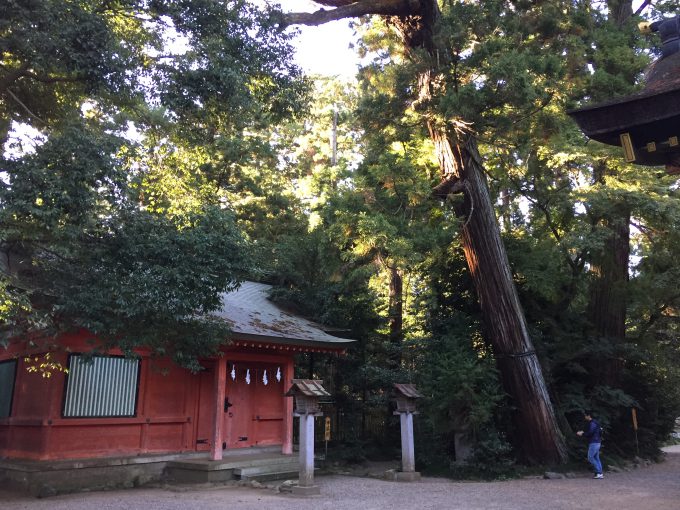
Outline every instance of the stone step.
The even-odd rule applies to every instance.
[[[287,456],[283,455],[275,456],[262,456],[249,455],[245,456],[239,456],[227,457],[218,461],[209,461],[202,459],[175,461],[168,462],[168,467],[175,468],[190,469],[207,471],[264,466],[283,465],[293,462],[298,463],[298,456]]]
[[[234,479],[234,469],[207,470],[203,470],[179,467],[167,466],[164,472],[166,479],[178,483],[190,484],[197,483],[211,483],[228,481]]]
[[[234,469],[234,476],[243,479],[252,479],[257,476],[262,475],[267,475],[273,473],[292,473],[290,472],[299,473],[299,463],[297,459],[291,459],[286,463],[280,463],[257,466],[242,466]]]
[[[292,470],[288,471],[280,471],[264,473],[253,473],[245,475],[242,474],[235,476],[241,480],[255,480],[260,482],[264,482],[278,480],[289,480],[293,479],[297,480],[299,476],[299,470]]]
[[[168,462],[165,472],[167,478],[182,483],[197,483],[220,482],[236,479],[254,479],[261,480],[258,475],[268,475],[272,473],[281,473],[270,479],[279,479],[278,476],[289,477],[287,473],[298,472],[298,456],[269,454],[230,454],[221,460],[213,461],[206,459],[191,459]]]

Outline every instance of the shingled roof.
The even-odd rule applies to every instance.
[[[223,307],[216,314],[226,320],[231,326],[234,338],[239,339],[281,344],[285,344],[343,350],[347,348],[354,340],[333,336],[322,330],[323,326],[296,315],[290,313],[280,308],[268,299],[270,285],[246,281],[236,290],[222,295]]]

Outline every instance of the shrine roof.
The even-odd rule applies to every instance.
[[[421,398],[424,396],[418,392],[414,384],[399,383],[395,383],[394,386],[397,391],[403,395],[409,398]]]
[[[655,62],[647,71],[644,88],[634,93],[567,112],[577,123],[586,136],[602,143],[621,146],[620,136],[623,133],[627,133],[642,146],[654,140],[661,146],[671,137],[679,135],[677,127],[680,122],[680,52]],[[638,154],[645,157],[637,160],[638,164],[661,165],[666,164],[666,152],[654,149],[654,154]]]
[[[327,397],[331,395],[324,389],[320,380],[300,379],[293,379],[291,388],[286,394],[286,396],[295,396],[300,395],[312,397]]]
[[[222,308],[215,314],[227,321],[230,325],[235,338],[264,342],[324,348],[338,350],[346,349],[354,340],[333,336],[324,331],[324,326],[284,310],[268,299],[271,286],[246,280],[237,290],[222,294]]]

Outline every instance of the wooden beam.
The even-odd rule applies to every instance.
[[[216,359],[214,387],[214,408],[213,435],[211,449],[211,460],[222,460],[222,444],[223,412],[225,394],[226,376],[226,357],[221,357]]]

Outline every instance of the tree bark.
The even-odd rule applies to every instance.
[[[476,139],[463,119],[444,122],[438,121],[432,106],[434,83],[439,71],[438,65],[451,59],[447,49],[437,47],[432,35],[439,21],[440,12],[436,0],[419,0],[417,10],[391,17],[386,20],[397,29],[407,50],[415,56],[425,50],[430,57],[430,65],[422,66],[418,77],[419,97],[415,106],[426,120],[428,129],[435,146],[443,182],[453,180],[457,189],[463,189],[465,194],[462,241],[466,259],[476,287],[485,323],[486,333],[494,349],[505,390],[513,400],[514,443],[526,461],[542,463],[557,463],[566,461],[567,455],[563,437],[560,431],[538,359],[529,336],[525,318],[514,283],[485,179]],[[371,0],[358,2],[366,7]],[[414,2],[408,2],[409,8],[413,8]],[[328,5],[333,0],[323,0]]]
[[[391,350],[390,355],[391,368],[398,369],[402,363],[401,350],[403,339],[403,277],[402,272],[395,264],[389,267],[390,274],[388,315],[389,317],[389,338]]]
[[[527,462],[558,463],[565,461],[567,455],[563,437],[560,431],[539,361],[528,331],[526,321],[513,280],[509,262],[500,234],[478,152],[476,139],[470,134],[456,142],[455,151],[460,154],[461,165],[453,170],[466,184],[465,188],[467,217],[463,219],[462,242],[467,263],[475,285],[485,324],[485,334],[492,345],[504,388],[512,400],[514,429],[511,438]]]
[[[601,360],[598,366],[593,368],[596,382],[615,387],[620,384],[623,360],[616,352],[616,347],[625,342],[627,305],[626,292],[629,279],[628,268],[630,252],[630,207],[619,199],[607,205],[608,211],[597,214],[595,221],[609,233],[602,249],[591,256],[591,274],[594,278],[591,287],[588,308],[588,315],[591,326],[591,336],[598,342],[608,342],[614,349],[608,358]],[[606,161],[596,165],[595,181],[605,184]]]
[[[615,387],[620,385],[624,361],[617,352],[617,347],[625,342],[627,305],[626,292],[629,278],[628,270],[630,251],[630,207],[621,199],[615,199],[606,204],[607,210],[596,214],[595,221],[609,232],[602,250],[592,254],[591,265],[591,274],[594,278],[590,291],[590,297],[588,305],[588,316],[591,326],[591,336],[598,342],[606,342],[613,348],[608,357],[599,361],[598,366],[592,368],[597,383]],[[609,17],[618,27],[622,27],[633,14],[632,4],[631,0],[608,0]],[[605,185],[608,169],[606,161],[599,161],[594,166],[593,182]]]

